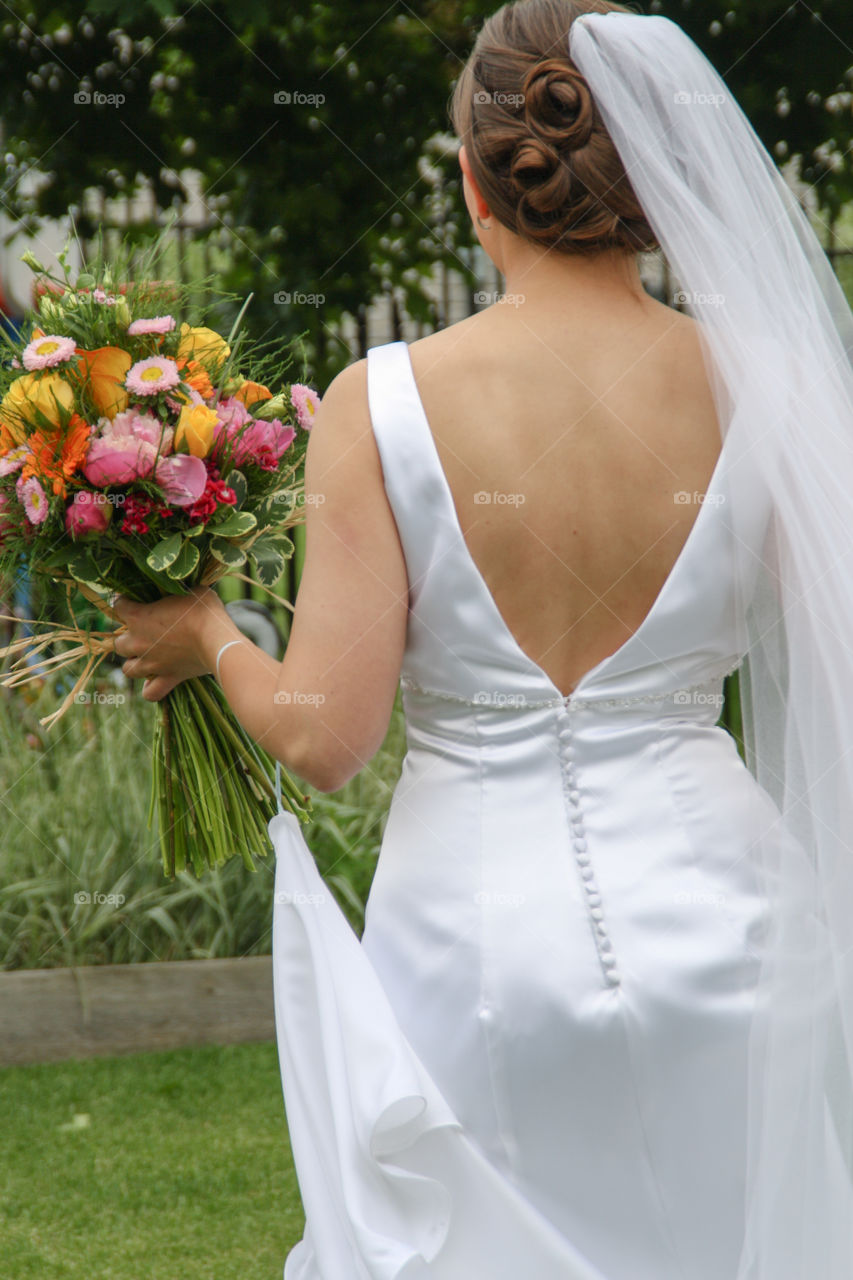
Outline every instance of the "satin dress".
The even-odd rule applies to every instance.
[[[285,1280],[732,1280],[743,1239],[747,1049],[769,911],[752,850],[780,814],[743,763],[731,736],[718,724],[725,676],[742,662],[738,606],[729,572],[733,537],[761,539],[769,516],[759,486],[739,507],[741,526],[733,530],[728,435],[685,544],[644,622],[619,649],[588,672],[567,698],[515,642],[467,548],[416,386],[406,343],[374,347],[368,354],[369,407],[387,490],[407,563],[411,607],[401,679],[408,748],[390,807],[360,943],[319,875],[296,818],[281,811],[269,823],[276,859],[273,947],[276,1025],[286,1114],[306,1218],[305,1234],[284,1263]]]

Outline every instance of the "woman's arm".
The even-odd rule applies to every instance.
[[[123,665],[129,677],[148,677],[143,695],[156,701],[181,680],[214,669],[217,652],[228,639],[243,639],[222,653],[219,678],[228,701],[245,730],[273,756],[320,791],[337,790],[370,760],[384,740],[395,698],[405,642],[408,604],[408,581],[402,547],[384,487],[381,465],[368,412],[365,360],[346,368],[327,389],[312,427],[305,463],[306,550],[289,643],[280,663],[243,637],[214,592],[166,598],[146,606],[121,599],[116,610],[130,629],[116,643],[117,652],[136,656]]]

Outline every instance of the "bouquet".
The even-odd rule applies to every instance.
[[[0,651],[16,658],[4,685],[35,679],[33,653],[50,672],[85,663],[60,707],[41,721],[49,727],[63,715],[111,651],[122,626],[107,634],[80,627],[73,603],[82,596],[110,617],[109,597],[115,592],[143,602],[213,584],[228,573],[252,582],[241,570],[249,560],[256,580],[271,590],[295,547],[286,532],[304,518],[302,468],[318,395],[303,383],[286,383],[282,375],[291,355],[251,346],[241,328],[246,302],[227,337],[189,313],[191,294],[185,287],[140,278],[120,285],[116,267],[103,263],[71,280],[64,254],[59,259],[63,277],[49,275],[29,254],[24,260],[38,274],[36,319],[29,331],[6,339],[7,355],[0,372],[0,577],[43,575],[65,585],[70,625],[36,621],[37,630]],[[156,707],[149,828],[156,812],[164,872],[171,877],[191,864],[197,876],[239,851],[248,869],[270,849],[265,826],[275,811],[274,763],[243,731],[211,675],[179,683]],[[304,822],[311,802],[282,769],[282,801]]]

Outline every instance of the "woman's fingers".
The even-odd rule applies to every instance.
[[[142,687],[142,694],[145,699],[151,701],[161,701],[180,682],[166,677],[154,677],[146,679]]]

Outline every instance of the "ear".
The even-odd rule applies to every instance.
[[[482,195],[472,172],[470,162],[464,144],[459,147],[458,158],[465,179],[469,185],[475,202],[477,213],[484,219],[488,217],[490,213],[489,207]]]

